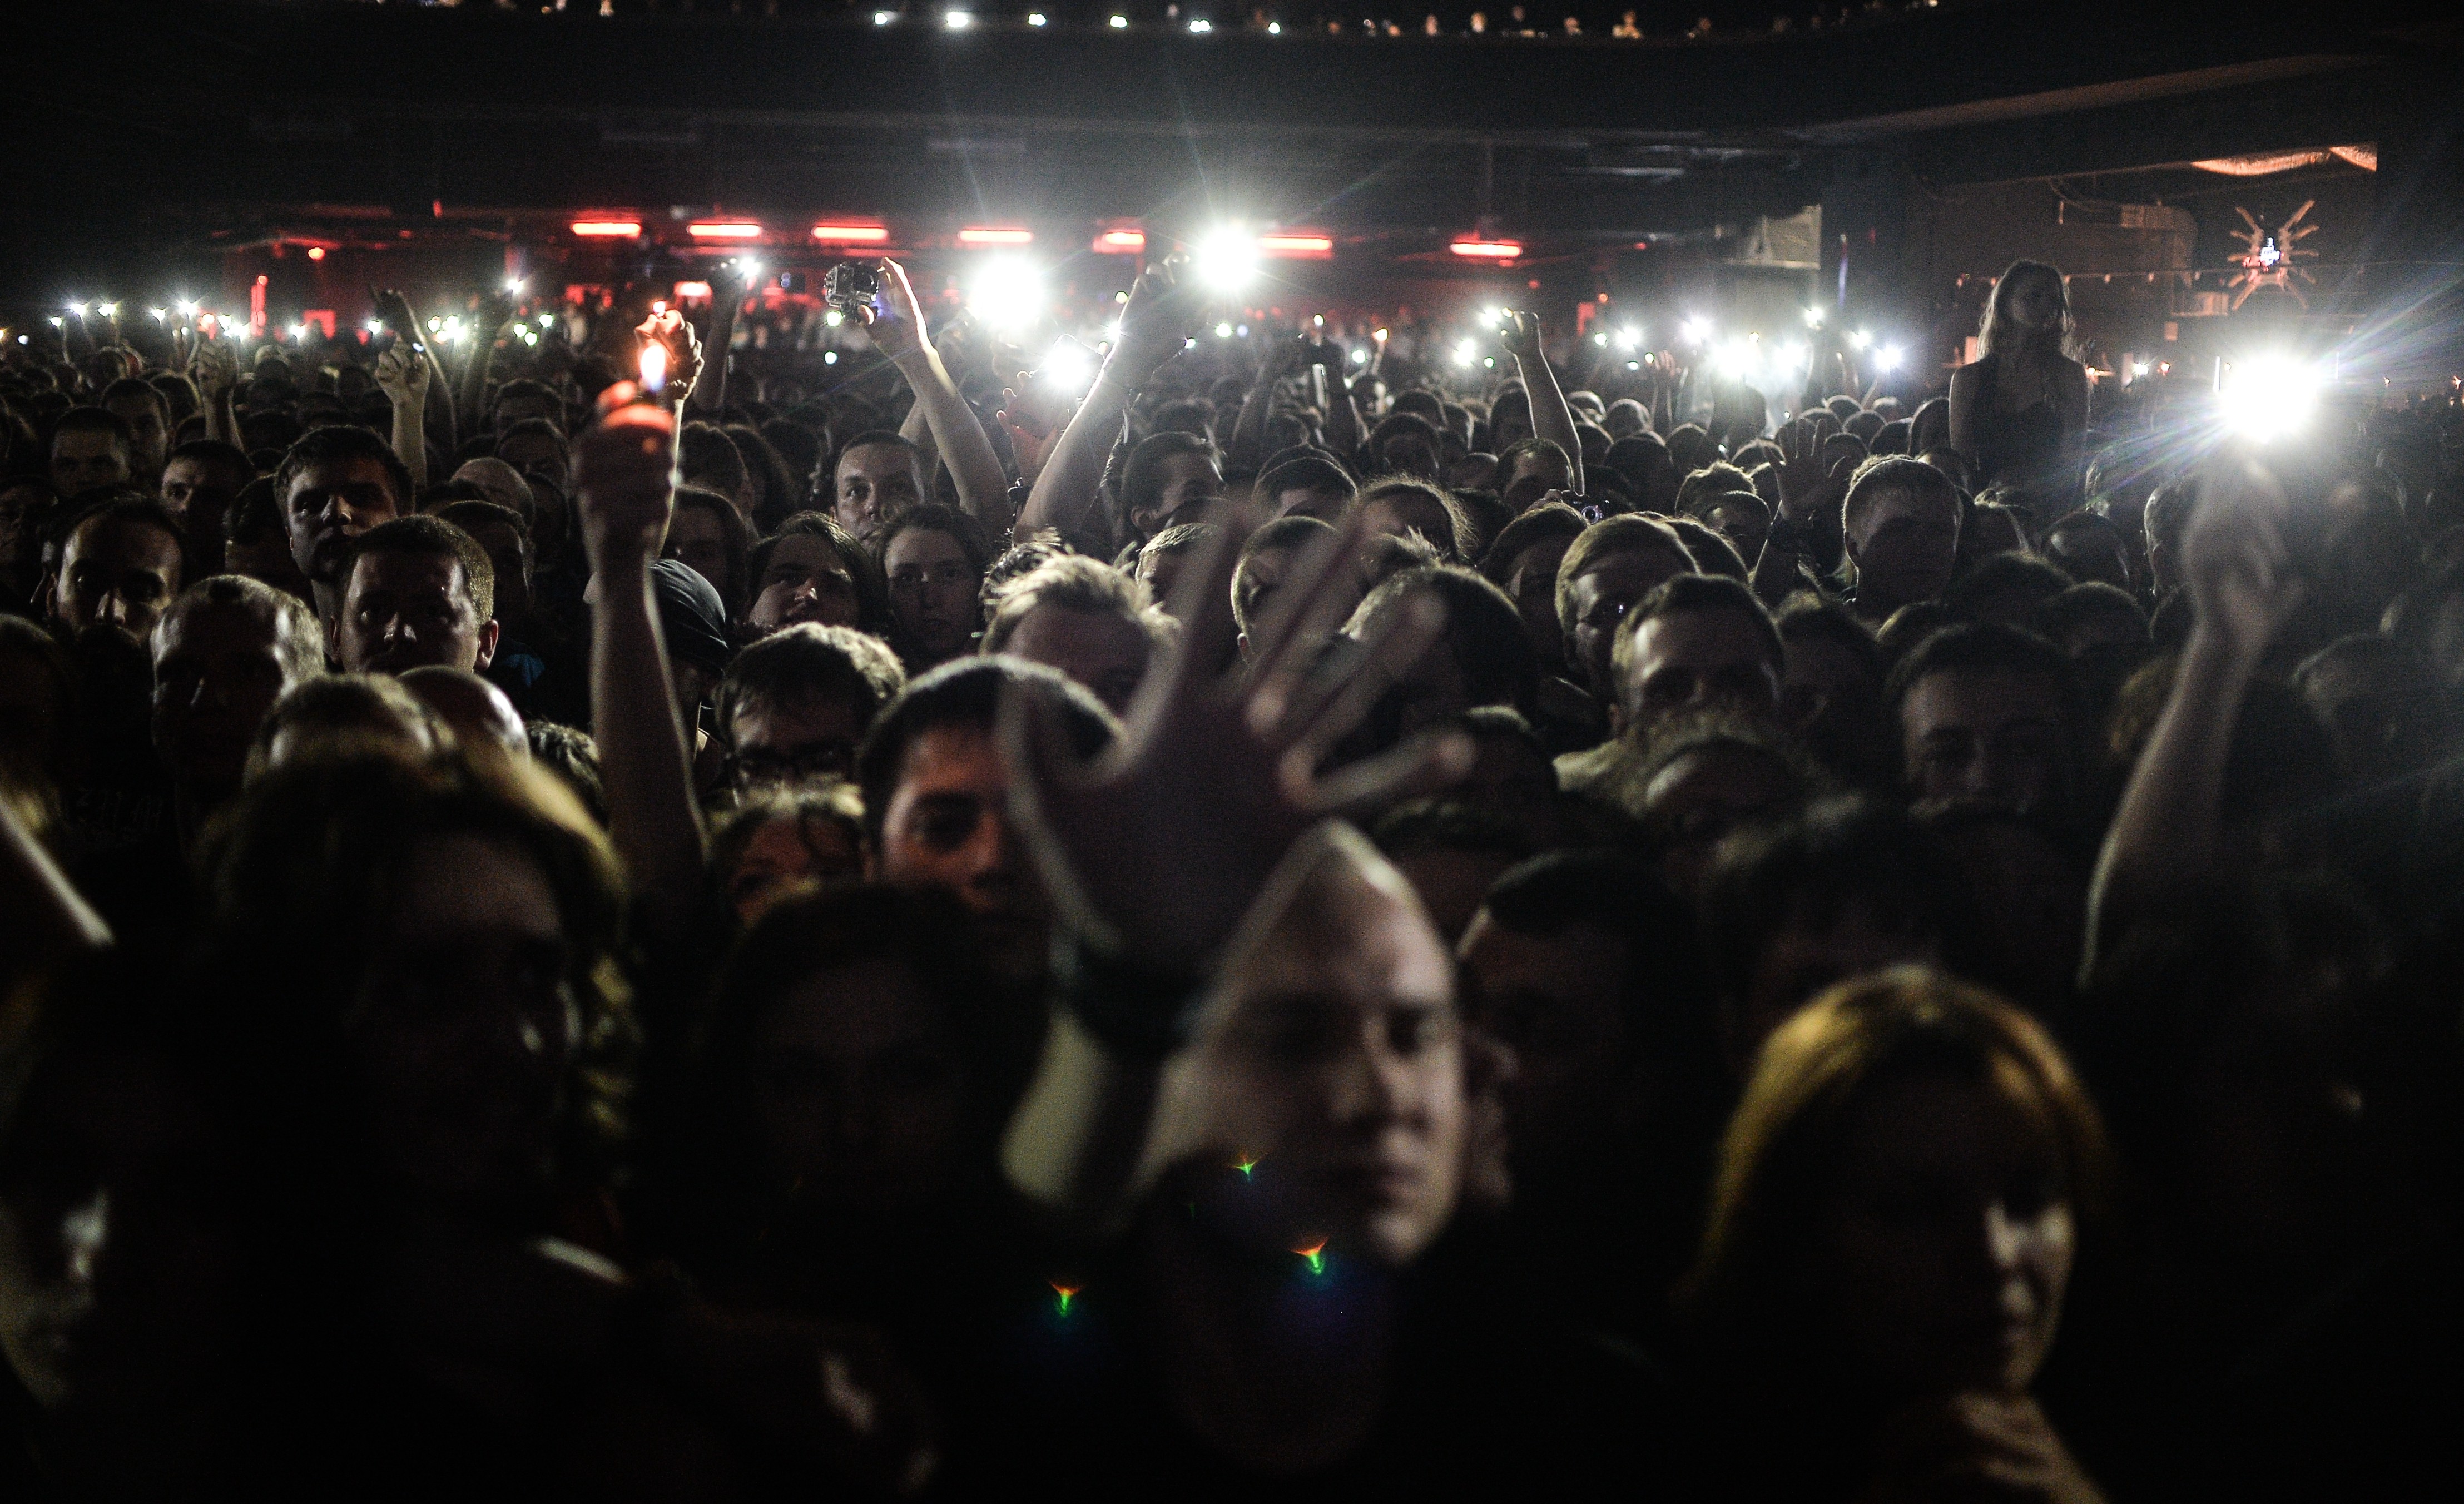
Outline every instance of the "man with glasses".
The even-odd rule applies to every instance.
[[[728,781],[740,795],[760,789],[806,786],[854,775],[856,751],[879,709],[902,689],[906,678],[896,657],[880,640],[847,627],[804,622],[785,628],[738,652],[720,684],[715,699],[716,724],[728,746]]]

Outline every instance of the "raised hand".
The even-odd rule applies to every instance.
[[[671,405],[680,405],[691,394],[703,369],[703,353],[698,335],[677,310],[670,309],[652,315],[634,329],[640,344],[657,343],[666,348],[668,366],[665,388],[658,398]]]
[[[1133,288],[1121,318],[1121,333],[1112,357],[1140,378],[1178,355],[1200,321],[1206,294],[1190,273],[1188,258],[1176,255],[1150,266]]]
[[[1038,393],[1032,373],[1019,372],[1013,385],[1003,388],[1001,408],[995,412],[995,419],[1008,436],[1020,477],[1030,485],[1041,472],[1068,417],[1068,403]]]
[[[638,387],[621,381],[601,396],[602,420],[574,439],[572,483],[581,530],[595,576],[657,557],[668,526],[671,505],[675,424],[671,413],[641,401]]]
[[[406,341],[398,340],[380,355],[375,364],[374,379],[379,389],[396,405],[419,405],[424,403],[431,377],[431,365]]]
[[[1776,470],[1781,493],[1781,512],[1793,520],[1801,520],[1819,513],[1845,490],[1834,477],[1835,464],[1826,456],[1828,437],[1817,424],[1803,416],[1779,428],[1776,438],[1783,457]]]
[[[1887,1419],[1877,1444],[1877,1474],[1859,1496],[1859,1504],[1951,1500],[2007,1501],[2011,1504],[2103,1504],[2101,1491],[2074,1458],[2032,1397],[1966,1393],[1920,1402],[1903,1408]]]
[[[236,352],[229,339],[200,340],[193,352],[187,373],[199,389],[201,397],[209,407],[235,388],[240,375]]]
[[[2284,532],[2291,506],[2281,488],[2256,463],[2221,457],[2202,476],[2199,495],[2184,536],[2184,571],[2197,628],[2247,655],[2255,656],[2263,651],[2302,599],[2303,583],[2294,572]]]
[[[1506,354],[1520,361],[1535,360],[1541,356],[1542,328],[1537,316],[1528,312],[1507,310],[1505,315],[1507,323],[1499,330],[1500,344]]]
[[[1186,625],[1170,654],[1149,674],[1111,750],[1081,766],[1048,715],[1019,698],[1004,706],[1001,731],[1016,817],[1062,920],[1078,933],[1134,963],[1159,971],[1191,972],[1218,951],[1291,843],[1315,820],[1460,774],[1472,751],[1460,735],[1428,736],[1331,774],[1320,771],[1332,747],[1357,725],[1398,669],[1419,656],[1442,622],[1434,599],[1387,618],[1388,625],[1330,673],[1320,671],[1326,638],[1349,606],[1353,561],[1365,531],[1358,517],[1301,554],[1256,632],[1248,673],[1225,672],[1237,636],[1228,593],[1243,530],[1225,523],[1177,584],[1171,610]]]
[[[877,349],[893,361],[920,353],[925,345],[925,320],[918,301],[904,269],[895,261],[885,259],[875,264],[880,282],[879,307],[868,306],[858,310],[858,317]]]

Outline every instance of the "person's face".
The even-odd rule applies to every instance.
[[[1485,910],[1475,917],[1458,948],[1471,1022],[1513,1050],[1516,1070],[1505,1088],[1517,1187],[1533,1177],[1543,1181],[1610,1136],[1633,1105],[1628,1098],[1627,1041],[1620,1001],[1627,957],[1625,942],[1591,925],[1568,925],[1552,935],[1526,934],[1501,926]]]
[[[909,453],[903,447],[875,444],[856,447],[840,459],[835,477],[834,519],[860,542],[868,544],[882,528],[923,499],[924,490]]]
[[[749,926],[766,906],[789,889],[806,883],[837,885],[861,880],[864,857],[860,845],[836,823],[822,819],[804,820],[791,816],[769,819],[754,834],[726,881],[728,897],[741,923]]]
[[[1565,643],[1555,605],[1555,576],[1573,538],[1569,535],[1545,538],[1526,549],[1514,562],[1506,583],[1544,672],[1559,672],[1565,667]]]
[[[114,434],[104,431],[74,429],[55,435],[51,464],[52,482],[64,498],[91,489],[127,483],[131,473],[131,454]]]
[[[662,553],[665,557],[675,559],[692,569],[724,596],[729,588],[723,530],[716,516],[701,507],[680,507],[672,513]]]
[[[970,910],[993,965],[1008,977],[1033,976],[1044,966],[1048,908],[1008,815],[1008,774],[988,729],[947,724],[929,729],[909,743],[882,822],[879,878],[897,885],[940,887],[951,892]]]
[[[1440,457],[1427,441],[1416,433],[1404,433],[1391,438],[1383,447],[1382,454],[1387,470],[1435,480],[1440,470]]]
[[[2012,313],[2021,324],[2038,331],[2058,330],[2062,316],[2062,297],[2057,286],[2040,277],[2026,280],[2015,292],[2010,305]]]
[[[1903,490],[1884,492],[1874,507],[1859,515],[1859,531],[1849,539],[1857,568],[1859,607],[1869,611],[1878,604],[1897,605],[1935,598],[1949,581],[1957,561],[1959,521],[1956,503]]]
[[[528,616],[531,603],[531,567],[528,536],[510,523],[494,523],[477,528],[471,535],[492,561],[495,615],[500,622],[522,622]]]
[[[1809,637],[1784,643],[1785,669],[1781,689],[1781,715],[1786,725],[1801,732],[1821,721],[1867,711],[1879,704],[1881,687],[1861,661],[1844,645],[1820,638]]]
[[[291,552],[288,536],[270,533],[250,543],[227,542],[223,556],[223,572],[247,577],[305,600],[312,596],[312,585],[298,567]]]
[[[495,456],[513,467],[534,487],[535,496],[539,487],[545,486],[561,498],[566,492],[570,460],[568,447],[550,434],[533,433],[514,436],[499,442]]]
[[[957,539],[937,529],[915,527],[900,532],[891,542],[884,555],[893,625],[902,643],[910,643],[921,662],[934,665],[962,655],[969,649],[979,620],[978,593],[982,578]]]
[[[1513,469],[1503,490],[1503,499],[1510,510],[1519,514],[1552,491],[1567,490],[1571,485],[1570,468],[1562,457],[1543,451],[1523,453],[1516,458]]]
[[[1195,550],[1185,548],[1170,552],[1150,552],[1141,554],[1134,572],[1136,578],[1148,588],[1150,598],[1161,607],[1171,600],[1172,594],[1185,567],[1195,556]]]
[[[358,457],[321,462],[307,469],[295,479],[283,510],[293,560],[310,580],[320,585],[340,585],[344,557],[351,542],[369,529],[398,515],[398,506],[385,466],[373,458]]]
[[[171,613],[159,623],[154,639],[151,718],[153,742],[178,785],[213,796],[238,787],[253,740],[270,709],[291,682],[278,648],[275,621],[243,605],[202,605]]]
[[[1197,508],[1221,494],[1221,477],[1212,454],[1181,454],[1166,456],[1161,465],[1162,483],[1154,514],[1141,524],[1150,534],[1180,520],[1184,510]]]
[[[756,583],[756,596],[747,619],[761,636],[805,621],[826,625],[856,626],[860,616],[860,600],[850,571],[827,539],[815,534],[790,534],[776,542]]]
[[[361,556],[351,572],[333,631],[335,655],[347,671],[399,674],[429,664],[473,671],[488,666],[497,635],[495,621],[480,621],[458,557],[386,550]]]
[[[1652,589],[1690,567],[1673,549],[1656,548],[1621,551],[1595,559],[1570,585],[1575,623],[1569,654],[1571,665],[1580,670],[1588,687],[1604,700],[1611,699],[1615,685],[1612,661],[1617,632],[1630,608]]]
[[[741,791],[806,785],[853,775],[856,751],[869,724],[862,708],[841,697],[814,692],[789,694],[775,702],[749,700],[735,710],[728,729],[734,752],[731,761],[736,786]]]
[[[119,626],[141,638],[147,634],[179,587],[181,575],[180,542],[154,526],[121,518],[77,528],[64,549],[55,602],[55,616],[74,630],[103,622]]]
[[[884,958],[822,969],[794,984],[761,1020],[754,1037],[750,1086],[762,1154],[774,1184],[795,1186],[799,1201],[825,1216],[862,1227],[934,1205],[952,1192],[964,1164],[968,1073],[947,1013],[907,964]]]
[[[1886,1082],[1855,1114],[1821,1201],[1810,1283],[1846,1368],[1894,1397],[1971,1391],[2016,1396],[2034,1382],[2056,1335],[2075,1252],[2075,1220],[2057,1157],[2041,1123],[1983,1082],[1947,1074],[1926,1074]]]
[[[1194,1198],[1199,1218],[1259,1254],[1287,1254],[1311,1249],[1391,1267],[1408,1263],[1429,1245],[1450,1216],[1458,1194],[1465,1129],[1464,1063],[1449,955],[1412,903],[1348,871],[1312,885],[1265,943],[1233,966],[1226,979],[1225,1022],[1194,1052],[1185,1076],[1210,1138],[1254,1166],[1246,1173],[1214,1165],[1199,1167]]]
[[[33,485],[0,483],[0,569],[32,561],[38,549],[35,533],[28,524],[28,512],[44,506],[49,498]]]
[[[1782,804],[1793,792],[1785,768],[1774,757],[1750,753],[1739,748],[1714,745],[1676,757],[1654,777],[1643,793],[1642,815],[1658,840],[1661,873],[1673,892],[1690,900],[1700,892],[1703,876],[1718,841],[1736,826]]]
[[[390,911],[378,917],[372,963],[360,980],[351,1041],[369,1127],[389,1168],[423,1194],[464,1207],[498,1209],[523,1206],[545,1188],[554,1160],[566,1075],[582,1028],[567,971],[571,959],[556,892],[539,862],[517,845],[497,838],[456,834],[429,837],[410,848]]]
[[[44,1066],[14,1113],[7,1151],[0,1155],[0,1352],[35,1404],[50,1416],[127,1416],[133,1410],[195,1401],[196,1391],[231,1335],[239,1244],[228,1186],[227,1145],[218,1144],[204,1112],[163,1061],[82,1053]]]
[[[159,475],[163,469],[167,449],[168,429],[166,409],[159,399],[123,397],[105,403],[106,409],[122,419],[132,431],[128,462],[130,475],[141,478]]]
[[[1750,566],[1758,559],[1769,531],[1765,514],[1741,503],[1717,503],[1708,510],[1707,523],[1735,546],[1741,557]]]
[[[1273,512],[1275,517],[1296,514],[1309,516],[1332,525],[1338,523],[1348,509],[1351,499],[1334,490],[1311,488],[1295,488],[1283,490],[1274,498]]]
[[[1839,981],[1899,965],[1931,965],[1939,962],[1942,938],[1903,894],[1853,894],[1819,921],[1801,913],[1790,913],[1768,926],[1737,1010],[1723,1014],[1724,1043],[1732,1068],[1744,1076],[1763,1039],[1804,1005]]]
[[[163,469],[160,495],[163,502],[193,535],[214,535],[240,486],[233,483],[241,479],[210,462],[192,456],[170,460]]]
[[[1675,713],[1725,707],[1758,722],[1773,718],[1779,702],[1780,672],[1768,656],[1768,638],[1758,622],[1737,610],[1685,610],[1654,617],[1639,627],[1630,664],[1630,682],[1619,686],[1619,702],[1629,722],[1643,726]]]
[[[1546,753],[1516,736],[1505,734],[1477,735],[1474,762],[1469,772],[1446,790],[1447,796],[1466,800],[1513,821],[1542,839],[1558,830],[1560,816],[1557,800],[1559,787],[1553,765]]]
[[[2062,687],[2041,675],[1996,670],[1954,669],[1927,675],[1909,687],[1901,709],[1904,767],[1909,785],[1921,800],[1969,799],[2000,805],[2024,814],[2045,810],[2058,798],[2063,752]]]
[[[1519,406],[1510,406],[1502,412],[1492,413],[1489,449],[1500,453],[1518,443],[1534,435],[1529,414]]]
[[[1397,491],[1380,495],[1368,503],[1367,531],[1371,534],[1402,534],[1415,532],[1445,556],[1452,556],[1456,542],[1452,519],[1444,507],[1433,498],[1418,491]]]
[[[1083,612],[1049,603],[1035,606],[1020,621],[1002,647],[1002,653],[1051,666],[1093,692],[1114,714],[1125,714],[1145,673],[1154,649],[1153,640],[1142,625],[1111,613]]]

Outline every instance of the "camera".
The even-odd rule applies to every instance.
[[[825,285],[825,301],[828,307],[844,315],[853,315],[857,310],[873,305],[880,292],[880,278],[877,269],[869,265],[845,261],[832,267],[827,273]]]

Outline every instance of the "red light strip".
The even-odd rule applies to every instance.
[[[886,227],[874,225],[833,224],[825,223],[813,225],[810,234],[815,241],[831,244],[866,244],[886,243],[891,236]]]
[[[642,227],[637,220],[579,220],[572,222],[569,228],[575,236],[587,238],[638,238]]]
[[[695,239],[743,240],[759,238],[764,231],[758,222],[694,222],[687,226],[687,233]]]

